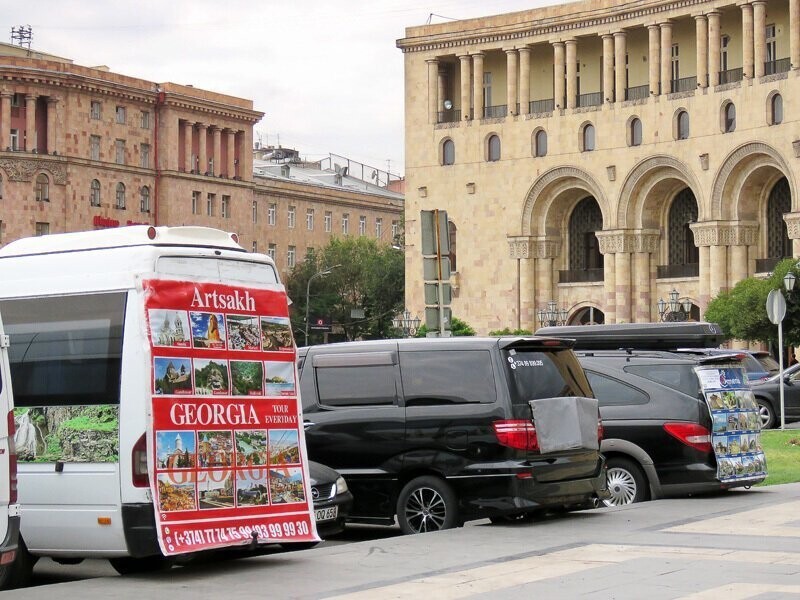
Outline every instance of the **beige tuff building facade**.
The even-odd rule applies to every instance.
[[[628,3],[592,0],[478,19],[408,28],[398,47],[405,53],[406,135],[406,293],[408,306],[420,313],[423,307],[422,260],[419,250],[419,210],[445,209],[458,241],[453,312],[482,332],[505,327],[539,328],[539,311],[554,301],[570,322],[646,322],[660,319],[657,301],[677,289],[680,299],[691,301],[690,316],[700,319],[710,299],[746,277],[768,272],[781,257],[800,255],[800,210],[795,173],[800,151],[800,0],[641,0]]]
[[[0,245],[26,236],[124,226],[132,224],[208,226],[238,233],[242,247],[272,254],[281,270],[286,271],[312,247],[318,247],[341,228],[342,204],[349,204],[355,219],[368,215],[374,236],[375,219],[382,219],[388,228],[402,218],[402,195],[386,196],[341,186],[339,190],[303,184],[290,177],[253,177],[253,127],[264,114],[253,109],[253,101],[173,83],[156,83],[111,72],[105,67],[82,67],[71,60],[0,43]],[[309,228],[305,223],[307,204],[320,212],[319,224]],[[296,232],[287,226],[287,212],[293,200],[298,211]],[[329,233],[324,230],[326,209],[338,220]],[[353,233],[360,234],[357,221]]]

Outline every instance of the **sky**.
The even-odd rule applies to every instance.
[[[405,36],[405,27],[504,13],[562,3],[558,0],[427,0],[296,0],[255,2],[242,0],[33,0],[29,2],[3,1],[0,20],[5,36],[0,41],[10,43],[11,27],[30,25],[33,30],[33,49],[71,59],[81,66],[107,65],[113,72],[157,82],[175,82],[253,100],[255,109],[266,114],[254,129],[254,141],[297,149],[305,160],[317,160],[336,154],[404,176],[404,127],[403,54],[396,46],[396,40]]]

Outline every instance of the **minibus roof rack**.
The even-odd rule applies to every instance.
[[[674,350],[687,347],[700,348],[712,348],[720,346],[726,339],[719,324],[704,322],[668,322],[664,323],[631,323],[600,325],[554,326],[543,327],[536,331],[536,336],[561,337],[575,340],[575,350],[613,350],[626,349],[649,350]]]

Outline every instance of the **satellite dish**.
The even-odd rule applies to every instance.
[[[378,175],[377,170],[373,170],[372,174],[371,175],[371,179],[373,179],[373,180],[378,178]]]
[[[453,105],[452,101],[448,99],[444,101],[444,106],[445,110],[451,110],[453,106]]]

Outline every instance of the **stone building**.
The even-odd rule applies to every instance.
[[[405,55],[407,305],[420,312],[423,302],[418,222],[420,209],[446,209],[458,246],[453,313],[483,332],[504,327],[538,329],[541,310],[551,303],[564,312],[569,323],[658,321],[658,301],[675,289],[693,318],[700,318],[710,299],[745,277],[766,273],[783,257],[800,255],[800,215],[795,168],[800,152],[800,0],[646,0],[624,3],[611,0],[591,0],[477,19],[408,28],[398,45]]]
[[[301,260],[309,247],[321,246],[326,239],[340,232],[343,202],[353,207],[346,211],[370,220],[373,235],[376,218],[388,224],[402,218],[402,194],[386,196],[381,189],[355,189],[340,185],[338,190],[302,184],[291,178],[253,177],[253,127],[264,114],[253,109],[253,101],[175,83],[156,83],[111,72],[107,67],[85,67],[74,64],[71,60],[7,44],[0,46],[0,245],[27,236],[138,224],[207,226],[238,233],[243,247],[272,254],[282,272],[292,266],[290,247]],[[288,211],[289,198],[299,195],[309,200],[322,215],[330,212],[337,228],[325,232],[323,215],[317,231],[303,226],[289,237],[283,216],[270,222],[269,211]],[[305,218],[306,204],[298,205],[299,219]]]

